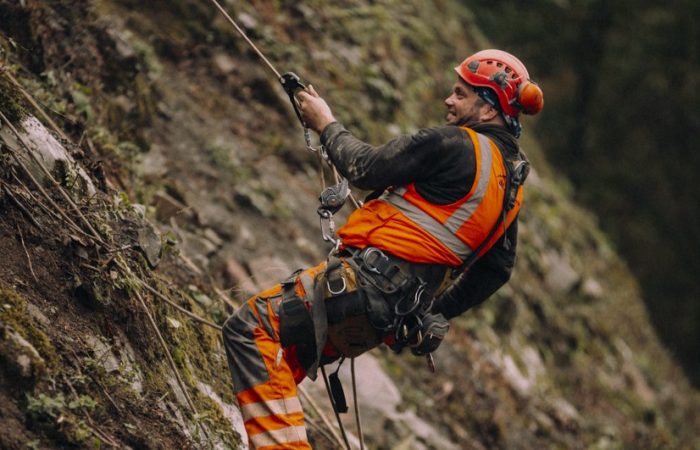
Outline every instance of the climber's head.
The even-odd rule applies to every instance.
[[[523,63],[514,56],[504,51],[491,49],[478,52],[464,60],[455,70],[459,76],[452,93],[445,101],[448,108],[447,123],[462,125],[473,125],[477,123],[497,123],[501,122],[517,136],[520,134],[519,116],[521,112],[525,114],[536,114],[543,108],[543,95],[541,89],[529,79],[529,75]]]

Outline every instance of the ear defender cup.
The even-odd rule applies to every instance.
[[[524,114],[533,115],[539,113],[542,109],[544,104],[543,93],[539,86],[535,83],[528,80],[520,85],[518,95],[518,102]]]

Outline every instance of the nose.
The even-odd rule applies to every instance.
[[[445,105],[448,106],[453,106],[454,104],[454,99],[453,101],[454,94],[450,94],[444,101]]]

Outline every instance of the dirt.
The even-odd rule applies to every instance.
[[[61,225],[39,215],[35,217],[46,230],[41,231],[27,224],[27,220],[3,197],[1,205],[3,220],[0,224],[0,252],[3,262],[0,271],[0,285],[3,301],[0,317],[5,325],[18,327],[16,321],[8,320],[14,309],[21,309],[16,315],[21,318],[23,331],[47,364],[48,377],[25,380],[6,370],[1,371],[0,383],[3,387],[0,399],[0,428],[11,431],[0,434],[3,448],[26,448],[26,444],[32,442],[50,442],[77,445],[82,441],[75,430],[80,428],[83,420],[93,422],[89,426],[116,437],[126,445],[150,448],[176,448],[184,438],[169,418],[165,418],[160,410],[147,401],[148,397],[157,398],[164,393],[153,392],[142,399],[112,391],[110,400],[98,381],[102,376],[93,349],[85,341],[86,336],[110,336],[115,328],[138,329],[134,334],[143,333],[146,325],[123,296],[114,296],[104,314],[95,314],[95,309],[80,303],[76,296],[76,280],[92,276],[77,269],[74,252],[67,233],[61,231]],[[52,428],[60,417],[48,417],[40,411],[37,417],[27,414],[28,397],[41,394],[51,397],[65,392],[68,401],[77,399],[76,395],[88,395],[104,406],[82,417],[65,410],[65,425]],[[139,424],[133,431],[125,432],[123,423]],[[20,304],[8,304],[8,295],[22,300]],[[113,409],[112,401],[119,405],[122,415]],[[47,341],[41,342],[37,335],[46,335]],[[31,305],[38,313],[28,311],[27,305]],[[151,441],[151,436],[157,436],[160,443]],[[26,389],[15,389],[23,384]]]

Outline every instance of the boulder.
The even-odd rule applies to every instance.
[[[405,410],[401,393],[394,381],[384,370],[377,359],[370,354],[366,353],[355,359],[357,394],[364,436],[367,440],[387,447],[401,436],[407,448],[418,449],[458,450],[460,447],[452,443],[438,430],[411,410]],[[351,364],[346,362],[340,367],[339,376],[344,388],[346,398],[350,412],[343,417],[346,430],[355,430],[354,406],[352,392],[352,383]],[[322,378],[320,375],[312,386],[317,396],[325,396],[326,392]],[[331,365],[327,370],[331,373],[334,369]],[[327,403],[319,401],[320,404]]]
[[[41,182],[48,184],[49,180],[42,167],[43,166],[56,181],[65,185],[73,191],[89,197],[96,193],[96,188],[85,170],[77,164],[68,151],[39,120],[32,116],[26,116],[17,127],[20,136],[19,139],[9,127],[0,127],[0,141],[15,153],[23,160],[34,177]]]
[[[569,294],[581,280],[580,274],[573,269],[569,261],[567,255],[552,251],[545,254],[544,266],[548,269],[545,276],[545,284],[553,291],[560,294]]]
[[[45,372],[46,364],[44,360],[34,346],[29,342],[9,325],[4,325],[0,320],[0,355],[1,367],[10,373],[26,381],[34,381]]]

